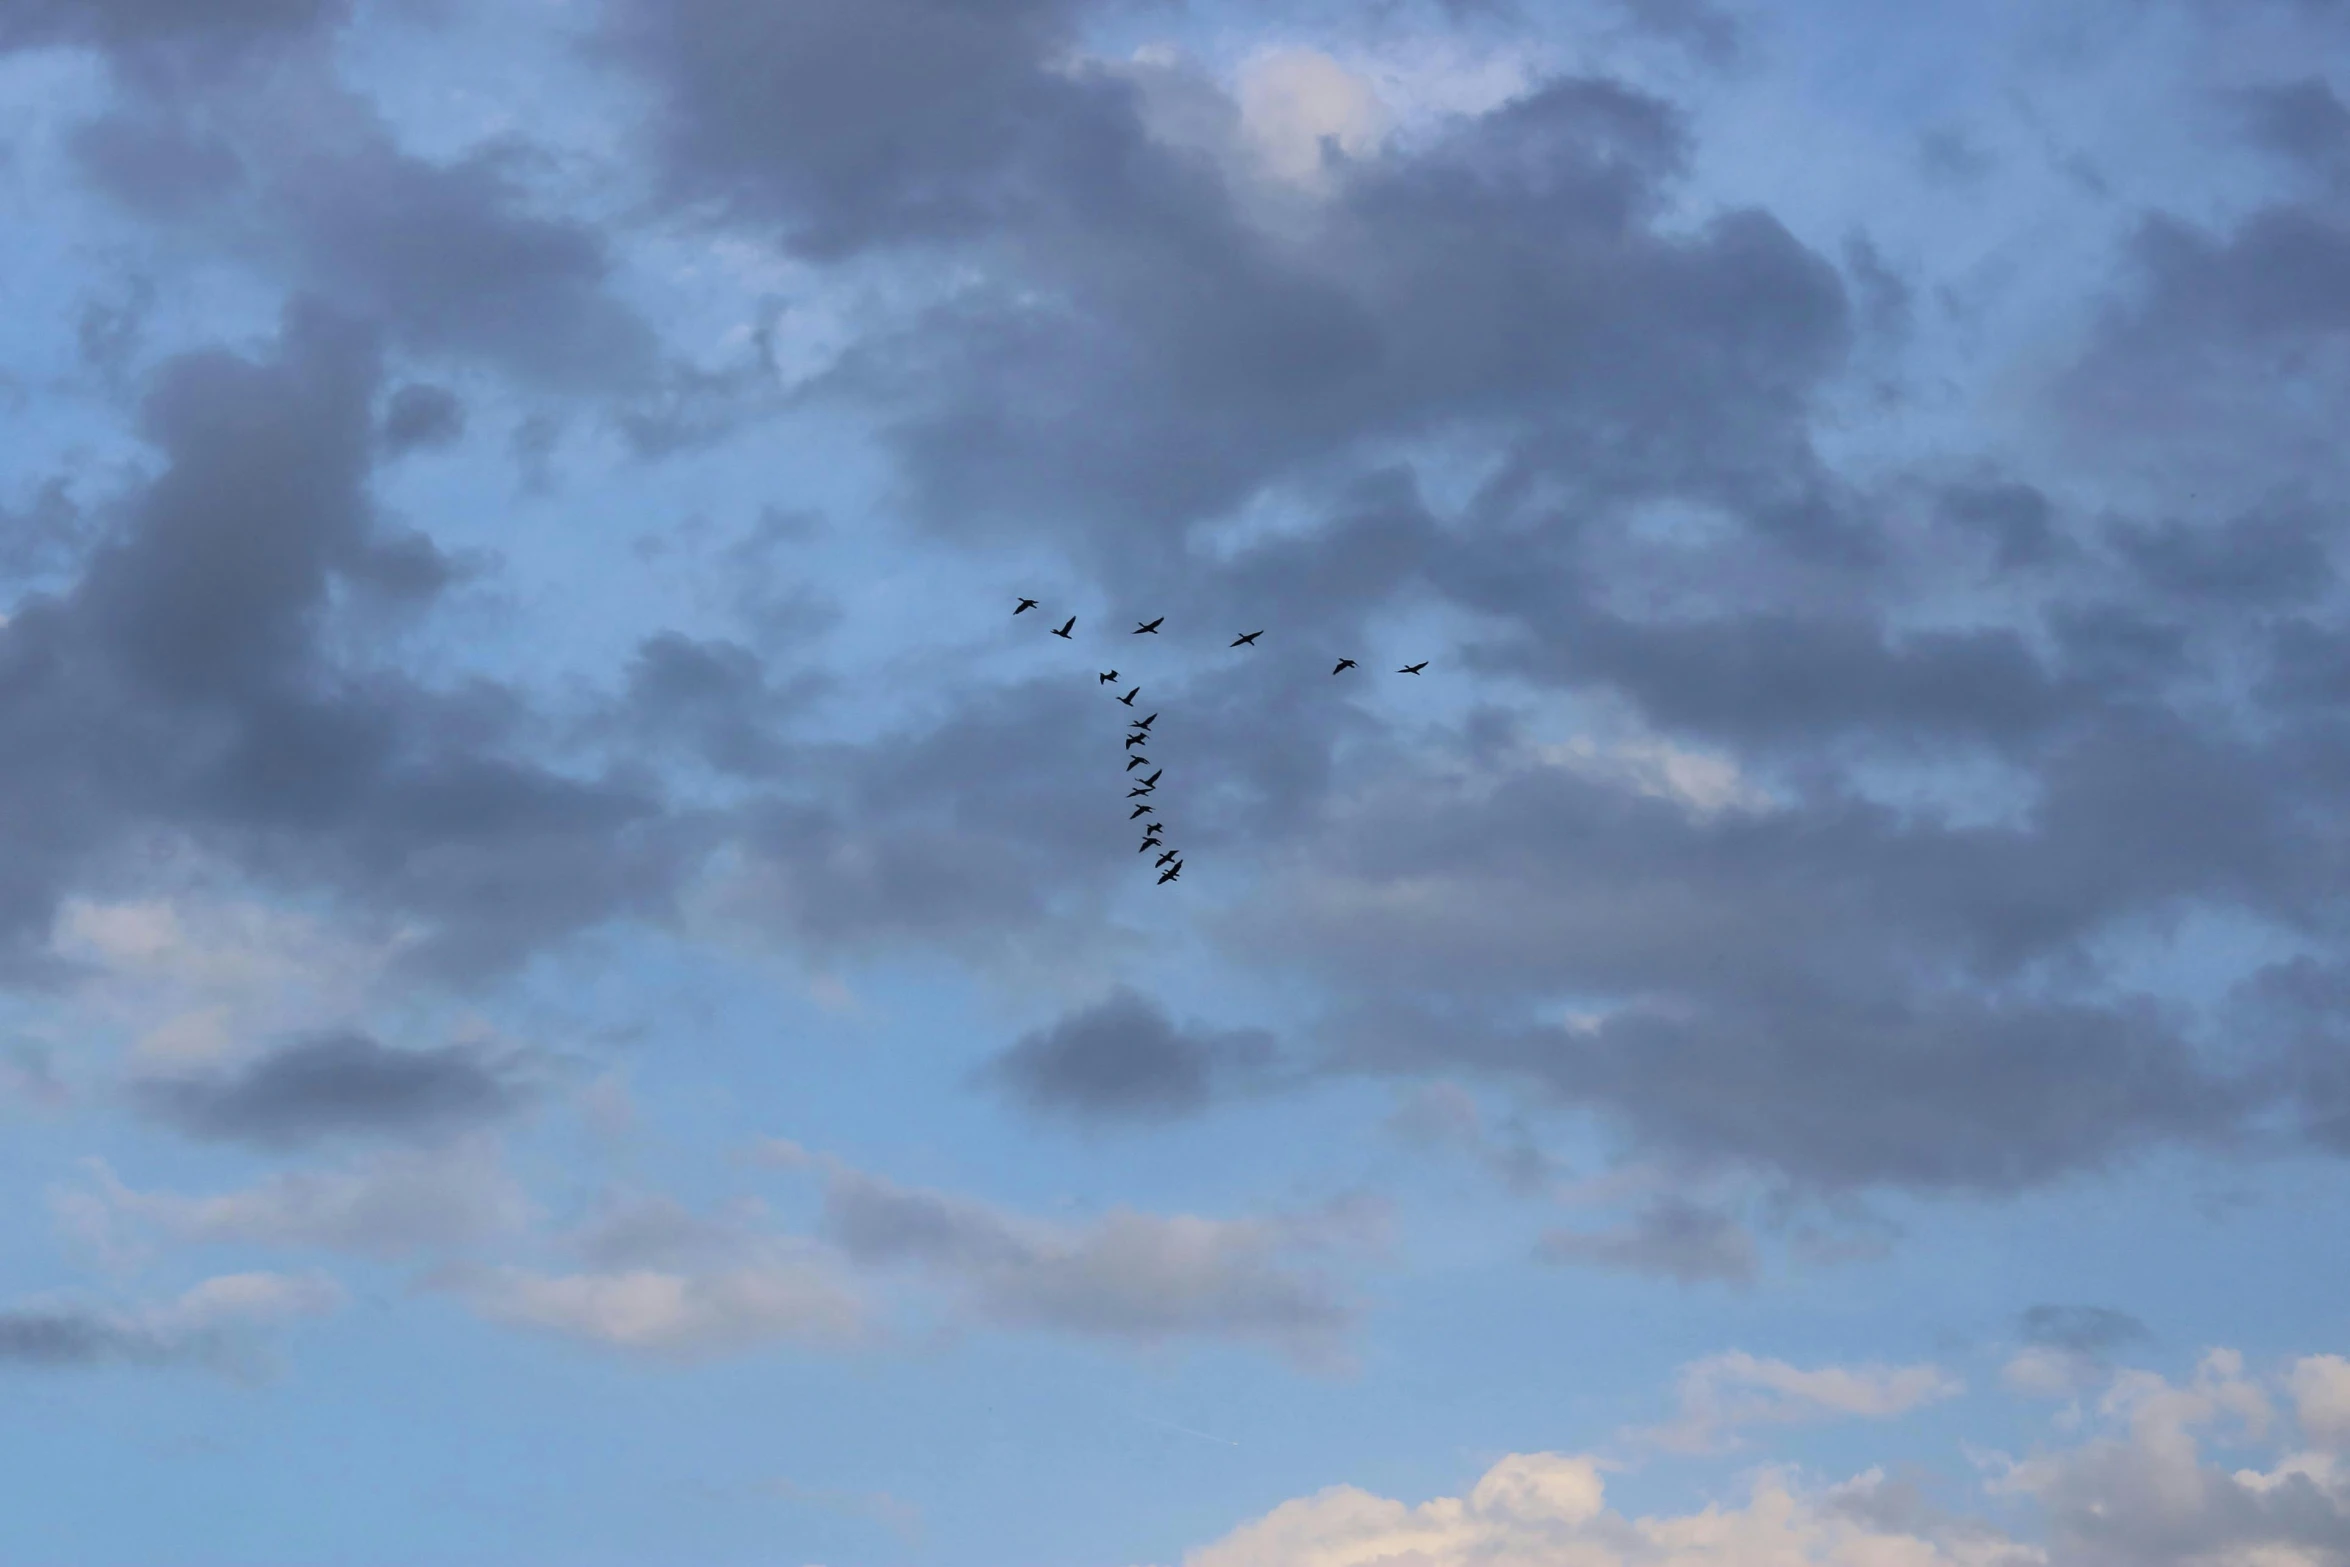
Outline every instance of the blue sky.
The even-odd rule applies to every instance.
[[[1715,1563],[2261,1567],[2350,1562],[2350,1343],[2343,1320],[2350,978],[2350,598],[2341,576],[2350,318],[2350,13],[2328,0],[1968,4],[1224,5],[1077,0],[57,1],[0,5],[0,408],[0,1179],[0,1557],[29,1564],[689,1564],[693,1567],[1623,1567]],[[1159,884],[1126,791],[1150,775],[1181,880]]]

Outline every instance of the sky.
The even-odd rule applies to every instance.
[[[2334,1],[1392,0],[0,0],[0,1399],[0,1555],[26,1567],[568,1567],[2321,1567],[2350,1563],[2350,824],[2350,455],[2350,7]]]

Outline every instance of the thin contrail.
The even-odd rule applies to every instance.
[[[1149,1424],[1211,1442],[1236,1447],[1241,1446],[1238,1442],[1146,1416],[1135,1417]]]

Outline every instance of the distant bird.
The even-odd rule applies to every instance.
[[[1166,617],[1162,616],[1156,619],[1138,625],[1132,634],[1158,634],[1159,628]]]
[[[1142,719],[1134,721],[1134,727],[1139,730],[1148,731],[1159,714],[1155,712]]]
[[[1428,661],[1423,661],[1419,663],[1400,667],[1399,672],[1414,675],[1420,674],[1427,666]]]
[[[1155,786],[1146,783],[1129,790],[1127,798],[1132,799],[1149,795],[1155,792]]]
[[[1137,686],[1118,698],[1123,705],[1133,706],[1140,688]]]
[[[1040,601],[1030,598],[1020,598],[1014,613],[1015,616],[1037,606]]]
[[[1153,807],[1146,803],[1137,805],[1130,815],[1130,821],[1136,819],[1145,814],[1153,814]]]
[[[1114,683],[1119,677],[1119,673],[1115,670],[1102,673],[1098,676],[1098,683],[1105,684]]]
[[[1333,668],[1333,676],[1348,669],[1357,667],[1356,661],[1350,658],[1341,658]]]
[[[1142,765],[1149,765],[1149,759],[1145,756],[1133,755],[1128,758],[1125,771],[1131,772],[1134,767]]]
[[[1076,622],[1076,616],[1071,616],[1062,626],[1051,633],[1064,639],[1070,639],[1072,629]]]
[[[1147,743],[1148,735],[1137,731],[1127,737],[1125,743],[1126,748],[1130,750],[1137,745]]]
[[[1146,824],[1145,833],[1146,841],[1157,839],[1164,832],[1164,824],[1159,821],[1155,821]],[[1158,847],[1164,847],[1163,843],[1158,843]]]
[[[1263,633],[1261,629],[1259,631],[1240,635],[1236,637],[1230,645],[1231,647],[1252,646]]]
[[[1168,850],[1153,863],[1158,866],[1164,866],[1178,857],[1180,851]]]
[[[1174,865],[1161,874],[1158,879],[1159,884],[1165,884],[1178,879],[1182,866],[1182,861],[1177,861]]]
[[[1163,769],[1159,769],[1139,781],[1146,786],[1154,787],[1163,773]]]

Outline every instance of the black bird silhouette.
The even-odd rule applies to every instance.
[[[1132,799],[1149,795],[1155,792],[1155,785],[1142,784],[1130,790],[1127,798]]]
[[[1147,732],[1159,714],[1155,712],[1142,719],[1134,721],[1134,728]]]
[[[1127,761],[1125,770],[1129,772],[1136,766],[1143,765],[1149,765],[1149,760],[1146,756],[1130,755]]]
[[[1343,658],[1337,662],[1332,672],[1333,676],[1347,669],[1356,667],[1356,661],[1350,658]]]
[[[1149,737],[1145,733],[1138,732],[1129,735],[1124,743],[1128,750],[1137,745],[1147,743]]]
[[[1157,634],[1165,616],[1147,622],[1139,623],[1133,634]]]
[[[1182,868],[1182,862],[1178,861],[1158,877],[1159,884],[1166,884],[1177,879]]]
[[[1076,620],[1076,616],[1071,616],[1062,626],[1051,633],[1064,639],[1069,639]]]
[[[1240,635],[1230,644],[1231,648],[1247,645],[1253,646],[1256,641],[1264,632],[1260,629],[1259,631]]]
[[[1139,692],[1139,685],[1119,698],[1122,704],[1130,706],[1134,705],[1135,698]]]
[[[1146,824],[1145,833],[1146,841],[1154,841],[1164,832],[1164,824],[1159,821],[1154,821]],[[1158,847],[1164,847],[1164,843],[1158,843]]]
[[[1168,850],[1155,861],[1155,865],[1162,866],[1178,858],[1179,851],[1173,850]]]
[[[1428,661],[1423,661],[1419,663],[1400,667],[1398,672],[1415,675],[1420,674],[1427,666]]]
[[[1020,598],[1017,606],[1014,612],[1015,616],[1037,606],[1040,601],[1030,598]]]
[[[1102,673],[1098,676],[1098,683],[1105,684],[1114,683],[1119,677],[1118,672],[1114,670]]]
[[[1163,842],[1160,838],[1146,835],[1142,843],[1138,848],[1138,853],[1148,852],[1153,849],[1164,848]]]
[[[1153,808],[1147,803],[1136,806],[1130,814],[1130,821],[1136,819],[1145,814],[1153,813]]]
[[[1163,773],[1163,768],[1155,771],[1140,781],[1144,785],[1154,787]]]

